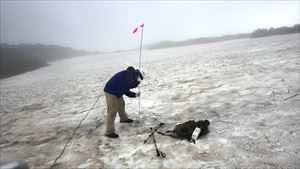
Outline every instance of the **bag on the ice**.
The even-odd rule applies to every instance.
[[[186,139],[191,142],[194,142],[195,144],[195,140],[199,138],[201,136],[205,135],[209,132],[208,127],[210,124],[211,123],[207,120],[200,120],[196,122],[194,120],[190,120],[186,122],[181,124],[176,125],[174,129],[172,130],[168,130],[164,133],[160,132],[157,133],[175,138]],[[199,132],[201,133],[196,133]],[[166,134],[169,133],[171,134]],[[194,138],[193,136],[194,134]]]

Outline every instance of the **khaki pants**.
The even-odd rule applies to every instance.
[[[105,92],[105,96],[107,105],[107,109],[106,126],[106,134],[110,134],[114,132],[115,132],[115,128],[114,123],[116,117],[117,111],[119,115],[121,121],[126,120],[128,119],[125,113],[125,102],[123,98],[123,97],[118,98],[115,96]]]

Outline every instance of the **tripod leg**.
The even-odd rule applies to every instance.
[[[156,150],[157,154],[157,156],[160,156],[159,151],[157,147],[156,140],[153,132],[152,136]]]

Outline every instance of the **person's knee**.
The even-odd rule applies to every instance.
[[[118,100],[118,106],[123,107],[125,107],[125,101],[123,99],[119,99],[121,100]]]

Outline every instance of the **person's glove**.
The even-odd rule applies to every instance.
[[[137,92],[136,95],[136,97],[140,97],[141,93],[142,92]]]

